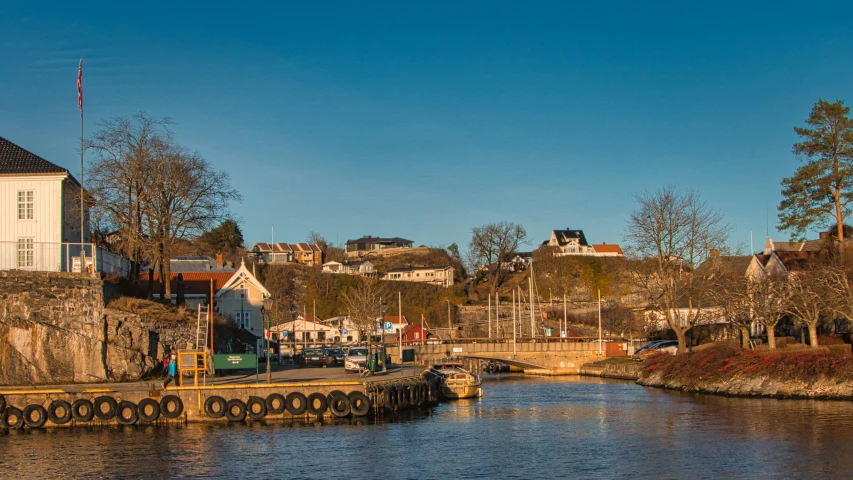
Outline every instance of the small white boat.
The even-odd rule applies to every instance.
[[[446,363],[435,364],[426,371],[425,375],[429,377],[439,377],[441,382],[441,392],[443,397],[449,399],[474,398],[483,396],[480,377],[462,368],[461,363]]]

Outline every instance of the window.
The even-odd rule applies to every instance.
[[[30,220],[34,219],[33,207],[34,203],[33,200],[33,191],[18,191],[18,220]]]
[[[319,331],[318,334],[318,341],[325,341],[326,337],[326,332],[324,331]]]
[[[19,268],[34,267],[33,254],[34,247],[32,238],[19,238],[17,245],[17,267]]]
[[[244,311],[243,314],[243,318],[240,326],[244,329],[250,329],[251,325],[250,324],[250,313],[252,313],[248,311]]]

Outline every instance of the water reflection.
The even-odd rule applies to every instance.
[[[509,376],[485,376],[485,397],[441,404],[433,408],[352,419],[315,419],[256,422],[248,424],[205,424],[10,431],[0,436],[0,478],[112,477],[139,478],[189,477],[328,478],[609,478],[627,476],[642,478],[813,478],[846,476],[853,464],[853,443],[849,434],[853,421],[853,402],[838,401],[742,399],[696,395],[642,388],[629,382],[582,378],[536,378]]]

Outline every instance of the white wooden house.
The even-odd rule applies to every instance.
[[[260,343],[264,337],[264,320],[262,312],[264,301],[270,297],[269,292],[246,267],[244,261],[240,267],[220,289],[215,293],[215,308],[219,314],[233,319],[238,327],[247,331],[258,338],[257,352],[261,352]]]
[[[130,261],[105,250],[95,247],[90,243],[88,209],[84,213],[82,239],[80,210],[81,200],[81,185],[68,170],[44,159],[0,136],[0,219],[0,269],[21,269],[39,271],[81,271],[81,250],[84,250],[86,269],[102,272],[114,272],[127,276],[130,271]]]

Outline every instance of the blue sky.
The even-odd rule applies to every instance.
[[[602,5],[539,2],[532,6],[506,2],[292,2],[266,6],[139,4],[80,5],[72,3],[28,5],[17,1],[0,16],[0,135],[78,174],[79,120],[75,90],[77,60],[84,58],[85,129],[92,134],[103,119],[138,112],[173,118],[177,141],[202,153],[217,169],[227,171],[245,199],[232,207],[248,242],[269,241],[273,225],[276,241],[304,241],[311,230],[341,242],[364,235],[405,237],[423,245],[467,245],[472,227],[503,220],[521,223],[531,236],[531,249],[556,228],[581,228],[591,242],[619,243],[636,193],[671,184],[696,190],[734,226],[733,238],[748,248],[751,231],[759,249],[769,223],[771,237],[788,237],[775,231],[781,179],[792,174],[800,162],[791,154],[795,125],[802,125],[817,99],[853,101],[853,8],[849,2],[807,4],[774,2],[761,6],[716,2],[696,7],[673,3],[612,2]]]

